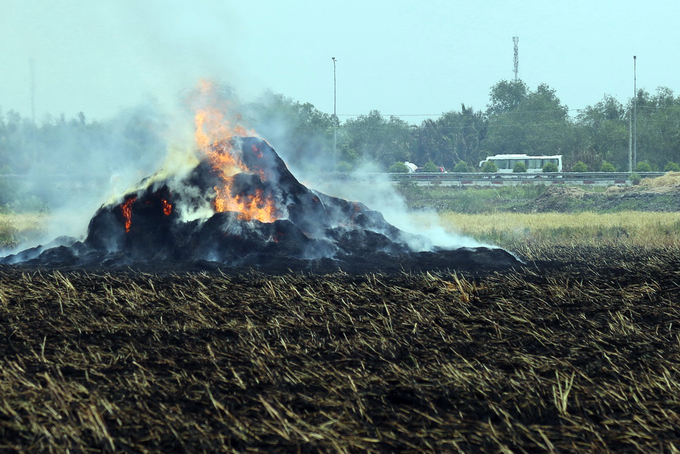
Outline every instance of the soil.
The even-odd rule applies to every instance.
[[[542,258],[500,272],[478,273],[468,270],[445,270],[315,274],[292,272],[276,275],[244,270],[230,275],[218,270],[161,272],[122,270],[53,270],[0,266],[0,450],[4,452],[278,452],[357,451],[512,452],[562,451],[595,452],[675,452],[680,445],[678,297],[680,293],[680,250],[627,247],[565,247],[533,252]]]

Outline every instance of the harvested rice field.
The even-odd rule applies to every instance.
[[[396,452],[539,452],[678,452],[680,444],[680,248],[676,246],[530,246],[518,251],[526,262],[513,270],[488,274],[449,271],[381,274],[223,274],[217,271],[172,273],[44,270],[15,267],[0,267],[0,452]]]

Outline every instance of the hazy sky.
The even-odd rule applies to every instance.
[[[446,111],[460,109],[461,102],[478,110],[487,107],[490,87],[502,79],[513,79],[513,36],[519,36],[519,76],[534,90],[539,83],[548,83],[572,112],[598,102],[607,93],[625,103],[633,93],[633,55],[637,55],[637,86],[652,92],[663,85],[680,94],[680,61],[678,57],[680,4],[677,0],[560,1],[354,0],[331,1],[283,0],[0,0],[0,110],[17,110],[24,116],[31,116],[31,82],[30,59],[34,60],[36,120],[41,121],[47,113],[72,117],[82,110],[89,119],[104,119],[124,108],[155,99],[168,106],[202,77],[212,77],[233,85],[242,98],[247,100],[268,89],[333,113],[333,56],[337,57],[337,108],[340,115],[367,114],[372,108],[417,124],[427,115],[435,117]]]

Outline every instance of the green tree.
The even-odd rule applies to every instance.
[[[573,148],[572,125],[568,116],[568,110],[556,96],[555,91],[545,84],[539,85],[535,91],[528,90],[524,92],[526,86],[520,82],[513,83],[502,82],[492,89],[492,99],[488,111],[488,128],[486,138],[482,147],[489,155],[504,154],[550,155],[565,154]],[[520,87],[520,90],[510,91],[511,87]]]
[[[550,162],[548,163],[547,163],[543,166],[542,171],[545,173],[551,173],[558,172],[559,169],[558,168],[557,164]]]
[[[527,85],[523,81],[519,80],[515,81],[502,80],[491,88],[490,95],[490,103],[488,106],[487,114],[490,116],[498,116],[518,109],[526,98],[529,92]]]
[[[334,133],[339,130],[339,124],[336,117],[319,111],[311,103],[301,103],[280,94],[268,92],[259,100],[244,107],[246,119],[251,126],[261,135],[267,138],[288,163],[300,168],[305,167],[314,168],[325,167],[328,171],[333,161],[350,160],[347,156],[334,156]]]
[[[413,159],[417,162],[425,162],[440,159],[441,149],[441,144],[444,140],[439,125],[435,120],[429,119],[423,121],[421,125],[413,130],[411,135],[413,154]]]
[[[436,120],[430,119],[423,121],[421,125],[412,129],[412,155],[415,160],[421,162],[432,160],[447,168],[453,168],[458,161],[479,162],[480,158],[480,145],[486,134],[486,116],[480,111],[475,111],[462,104],[460,112],[450,111],[445,113]]]
[[[661,168],[669,161],[680,162],[680,110],[680,96],[676,97],[671,89],[664,87],[659,87],[654,95],[640,88],[635,99],[637,106],[637,161],[648,161],[652,168]],[[632,110],[633,99],[628,107]]]
[[[394,162],[389,168],[389,172],[392,173],[409,173],[409,170],[407,166],[402,162]]]
[[[600,168],[600,172],[616,172],[616,167],[611,163],[604,161],[603,161]]]
[[[494,173],[498,171],[497,165],[493,162],[491,161],[486,161],[482,166],[480,170],[485,173]]]
[[[576,120],[576,136],[579,141],[572,159],[584,161],[589,167],[594,168],[603,160],[615,163],[618,167],[626,167],[628,160],[629,132],[629,121],[626,110],[623,105],[610,95],[605,95],[604,99],[593,106],[588,106],[579,113]]]
[[[465,173],[470,172],[468,165],[465,161],[459,161],[456,165],[453,170],[454,173]]]
[[[516,173],[523,173],[527,172],[527,168],[524,162],[517,162],[513,168],[513,172]]]
[[[167,124],[151,103],[144,107],[130,108],[105,122],[88,122],[82,112],[72,119],[68,119],[63,115],[56,117],[46,116],[40,125],[21,117],[18,113],[11,111],[0,117],[0,169],[5,172],[24,174],[30,172],[34,175],[67,175],[75,184],[85,178],[99,188],[110,187],[112,174],[130,175],[133,170],[148,173],[158,170],[158,165],[166,154],[167,144],[160,136],[167,131]],[[0,194],[0,204],[14,203],[13,209],[42,207],[46,203],[53,209],[66,201],[53,186],[53,180],[49,178],[32,178],[31,194],[40,194],[40,199],[16,194],[10,196],[6,193]]]
[[[671,171],[676,172],[680,172],[680,165],[676,163],[671,161],[672,162],[668,162],[664,167],[664,171],[668,172]]]
[[[474,111],[471,107],[467,107],[462,103],[460,112],[446,112],[436,121],[442,130],[446,143],[445,148],[450,149],[450,155],[441,156],[440,162],[447,167],[453,167],[453,162],[461,161],[472,162],[478,162],[480,159],[480,142],[485,139],[487,123],[485,115],[480,111]]]
[[[588,171],[588,167],[584,162],[580,161],[579,161],[572,167],[572,171],[575,172],[586,172]]]
[[[640,161],[642,162],[638,162],[635,168],[636,173],[637,172],[650,172],[652,171],[652,167],[649,163],[645,161]]]
[[[410,146],[410,127],[408,123],[393,116],[388,119],[384,118],[378,110],[373,110],[367,115],[362,115],[354,119],[348,120],[343,127],[343,133],[346,138],[343,147],[343,153],[355,156],[359,159],[377,163],[386,169],[396,161],[405,161],[411,159]]]
[[[423,167],[423,171],[426,172],[439,172],[439,167],[432,161],[428,161]]]

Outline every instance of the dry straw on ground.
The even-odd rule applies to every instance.
[[[680,187],[680,172],[673,172],[671,171],[660,177],[642,179],[640,182],[640,186],[651,187],[655,188],[666,187]]]
[[[252,452],[329,451],[525,452],[548,451],[612,452],[677,452],[680,438],[679,332],[680,248],[623,247],[528,247],[521,252],[538,260],[512,272],[476,279],[456,273],[333,275],[320,276],[247,274],[240,276],[202,273],[164,274],[35,271],[4,267],[0,273],[0,450],[11,452]]]
[[[527,243],[546,245],[587,245],[591,246],[614,245],[628,245],[662,247],[680,244],[680,212],[649,212],[625,211],[614,213],[596,213],[592,212],[570,213],[494,213],[470,215],[455,213],[445,213],[440,216],[441,222],[450,230],[494,244],[513,249]]]

